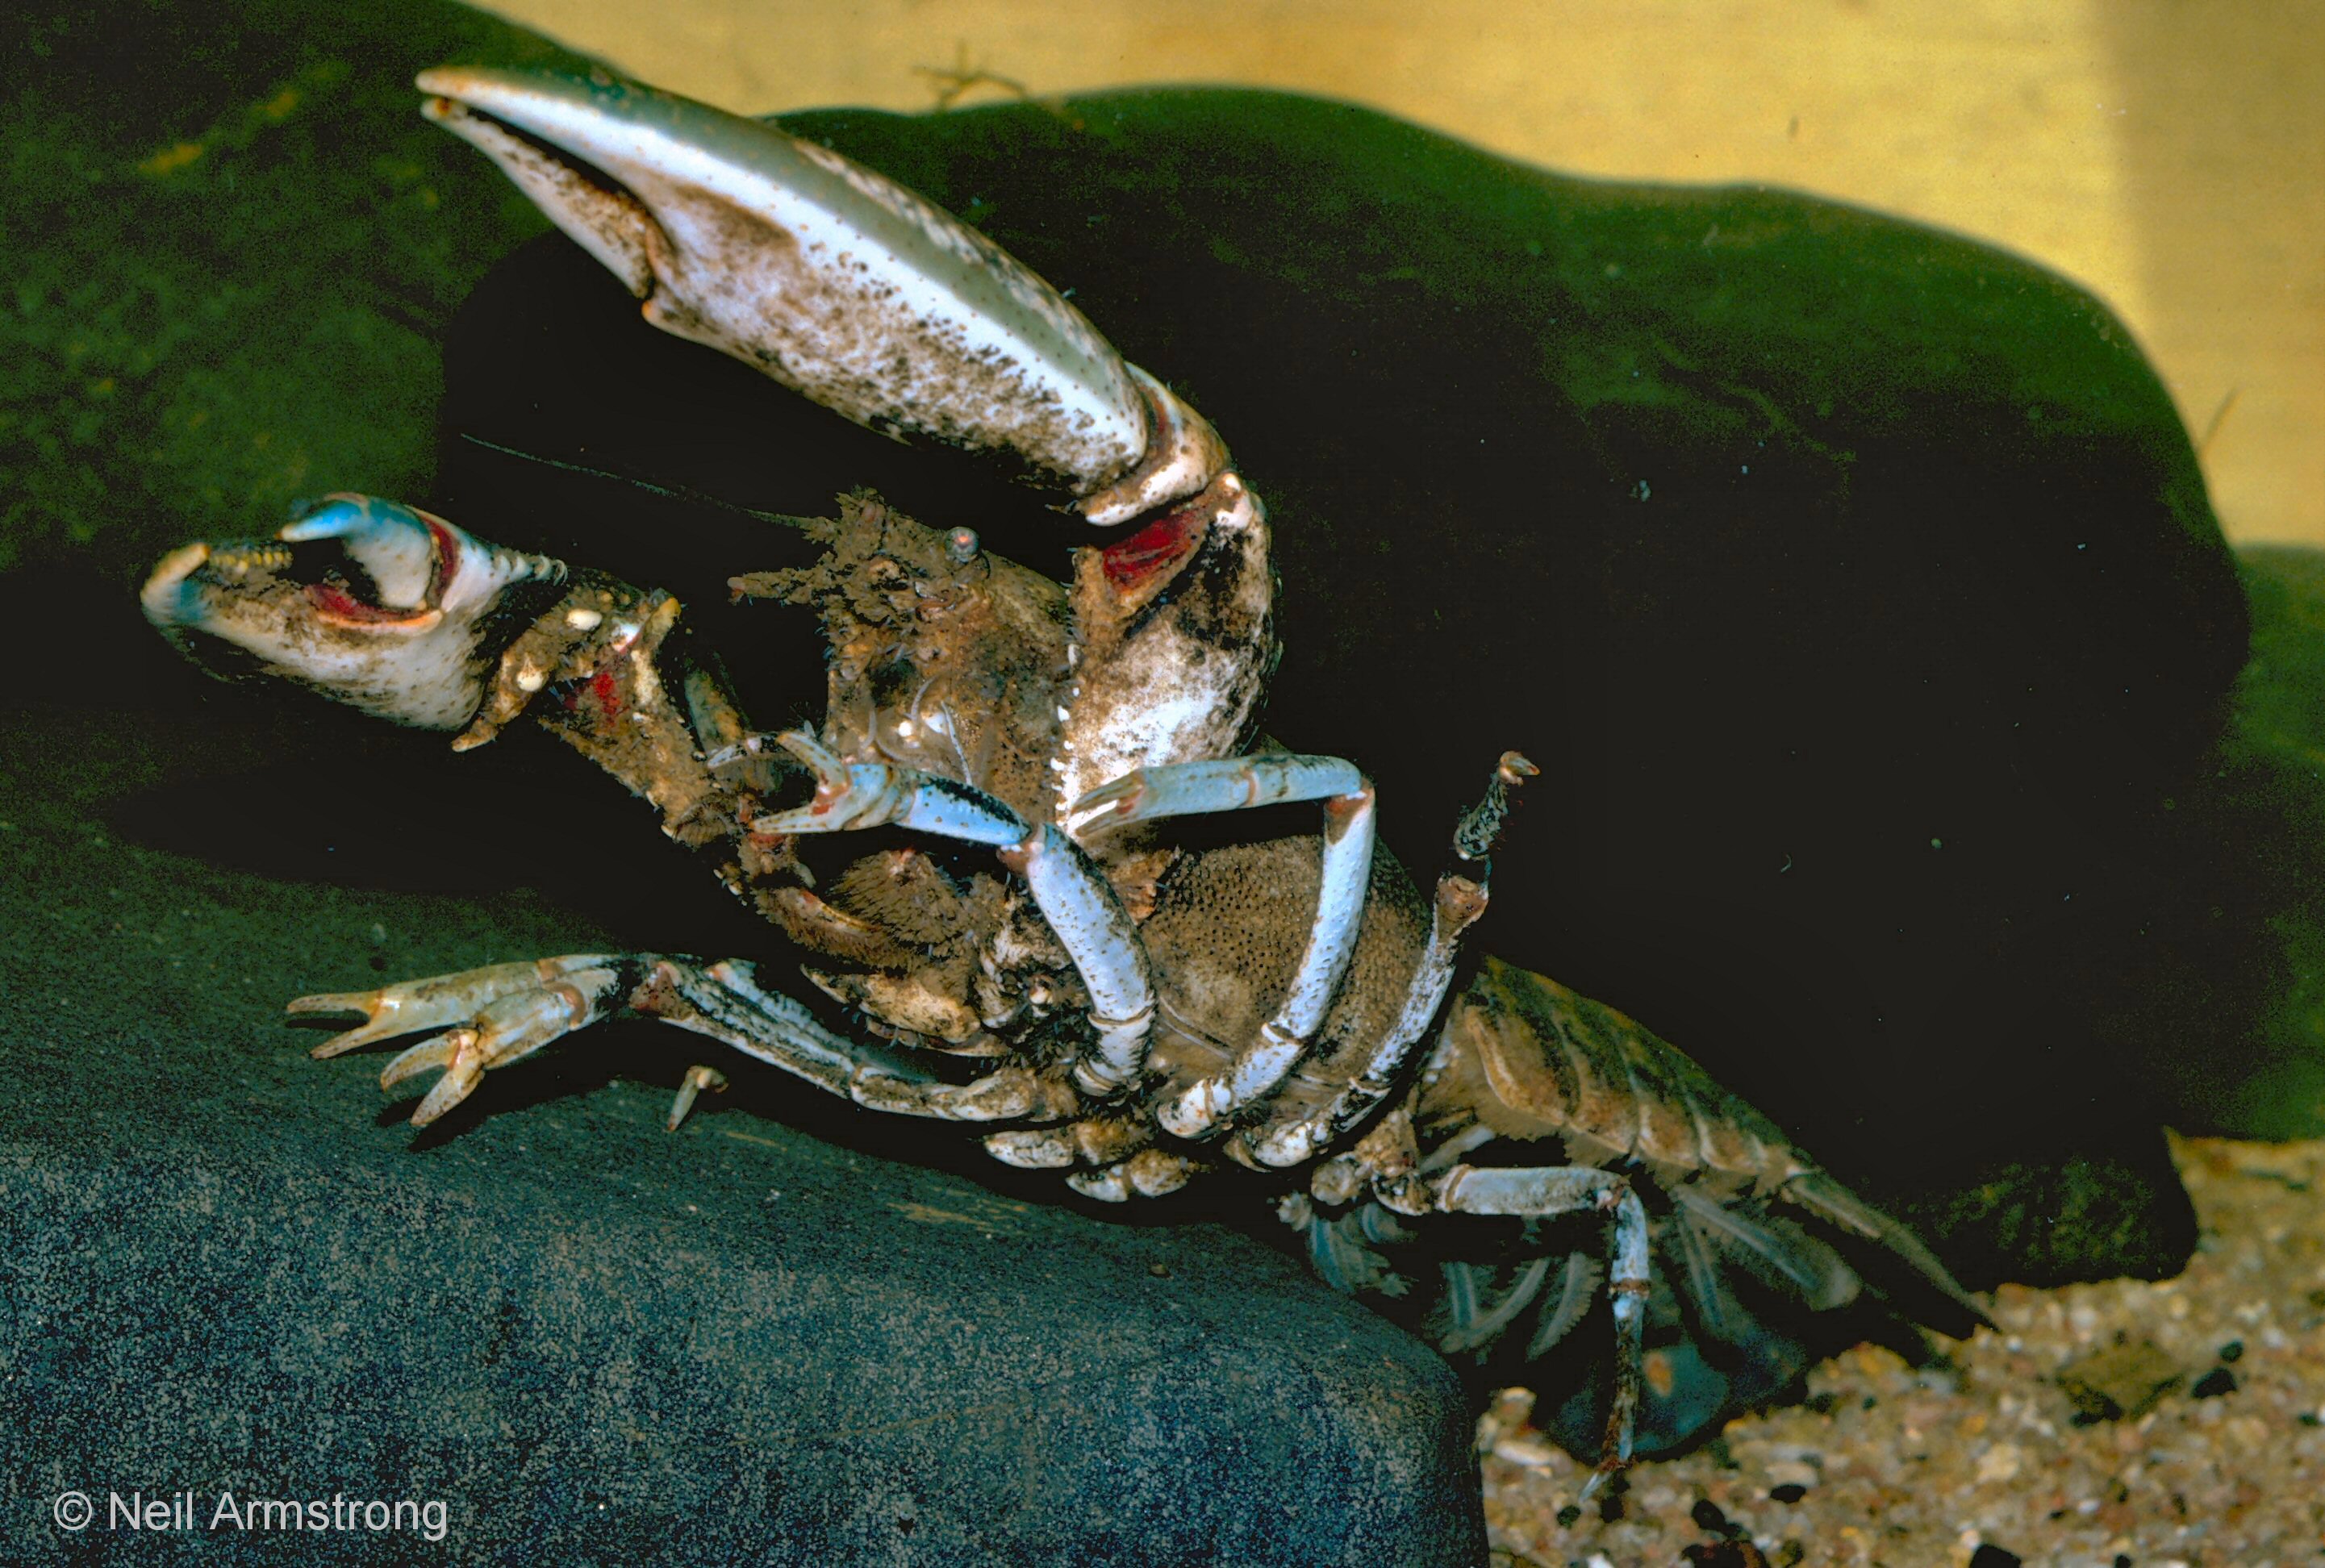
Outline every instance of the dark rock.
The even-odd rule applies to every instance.
[[[1785,1482],[1772,1488],[1769,1493],[1771,1499],[1786,1504],[1796,1503],[1805,1497],[1808,1489],[1800,1483]]]
[[[106,1535],[107,1494],[194,1492],[204,1560],[379,1561],[366,1532],[291,1543],[212,1527],[218,1496],[443,1501],[452,1560],[737,1562],[767,1556],[851,1563],[1476,1563],[1484,1554],[1468,1412],[1442,1360],[1273,1250],[1212,1223],[1125,1226],[848,1144],[853,1115],[813,1102],[787,1080],[749,1076],[677,1137],[660,1130],[671,1086],[699,1048],[664,1029],[618,1028],[489,1081],[454,1128],[414,1138],[375,1088],[376,1056],[316,1064],[278,1011],[285,992],[601,945],[607,936],[520,889],[477,899],[333,886],[329,846],[261,876],[124,841],[119,826],[199,801],[204,779],[244,766],[243,736],[158,718],[10,714],[0,779],[0,918],[13,936],[0,958],[0,1442],[13,1497],[91,1496]],[[0,1559],[31,1562],[57,1547],[45,1506],[7,1522]]]
[[[1988,1543],[1983,1543],[1972,1553],[1968,1568],[2021,1568],[2023,1559],[2018,1555]]]
[[[1697,1526],[1709,1532],[1724,1535],[1731,1532],[1731,1527],[1724,1511],[1708,1499],[1698,1499],[1693,1506],[1690,1516]]]
[[[2274,1139],[2325,1136],[2325,773],[2316,761],[2325,751],[2325,551],[2281,546],[2243,549],[2237,564],[2252,608],[2252,657],[2236,682],[2228,727],[2209,766],[2167,800],[2164,869],[2186,891],[2135,936],[2149,962],[2117,996],[2098,1000],[2099,1018],[2142,1053],[2140,1069],[2161,1090],[2172,1123],[2187,1132]]]

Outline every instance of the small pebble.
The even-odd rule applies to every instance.
[[[1730,1527],[1726,1515],[1718,1506],[1707,1499],[1698,1500],[1692,1507],[1690,1517],[1699,1528],[1717,1534],[1727,1534]]]
[[[1979,1545],[1968,1559],[1968,1568],[2022,1568],[2022,1557],[1987,1542]]]
[[[2217,1397],[2235,1391],[2239,1386],[2236,1375],[2225,1367],[2217,1367],[2205,1374],[2193,1384],[2190,1391],[2192,1397],[2200,1399]]]
[[[1792,1481],[1772,1487],[1768,1494],[1772,1500],[1788,1504],[1798,1502],[1806,1495],[1808,1489],[1802,1485]]]
[[[2244,1353],[2245,1347],[2242,1340],[2233,1340],[2220,1347],[2218,1352],[2218,1360],[2225,1363],[2233,1363],[2240,1360]]]

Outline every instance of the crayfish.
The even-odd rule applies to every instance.
[[[923,526],[859,493],[812,529],[827,552],[813,567],[737,576],[736,594],[817,610],[830,649],[820,729],[758,733],[714,661],[695,656],[669,593],[486,540],[430,512],[346,493],[304,507],[270,540],[184,548],[162,561],[143,595],[148,618],[175,639],[196,632],[339,701],[477,746],[523,717],[545,726],[655,807],[669,836],[708,855],[726,885],[816,958],[806,977],[838,1008],[811,1008],[752,961],[654,953],[571,954],[291,1002],[292,1012],[364,1014],[318,1056],[427,1030],[384,1067],[383,1085],[436,1074],[412,1120],[435,1121],[499,1070],[603,1018],[642,1014],[708,1037],[861,1107],[975,1126],[991,1155],[1105,1201],[1160,1196],[1205,1178],[1255,1183],[1337,1287],[1403,1295],[1433,1271],[1426,1322],[1446,1349],[1543,1357],[1608,1296],[1614,1351],[1600,1474],[1630,1459],[1651,1316],[1737,1342],[1746,1281],[1823,1312],[1884,1279],[1916,1316],[1962,1331],[1984,1315],[1910,1232],[1852,1194],[1686,1057],[1629,1019],[1528,972],[1459,951],[1489,901],[1488,854],[1532,761],[1515,749],[1479,757],[1483,795],[1456,824],[1427,891],[1375,841],[1375,791],[1354,761],[1284,752],[1258,733],[1277,645],[1268,513],[1210,427],[1159,378],[1124,362],[1070,302],[980,235],[878,173],[763,125],[627,83],[445,69],[421,77],[428,115],[477,145],[641,299],[649,322],[733,355],[860,425],[1014,456],[1111,542],[1083,545],[1066,584],[993,555],[969,529]],[[671,1123],[724,1077],[699,1065],[686,1074]]]

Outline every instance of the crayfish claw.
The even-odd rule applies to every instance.
[[[775,738],[778,744],[811,769],[816,777],[819,790],[845,791],[850,783],[848,767],[845,761],[820,742],[811,732],[802,728],[780,733]]]
[[[388,1062],[380,1072],[380,1084],[383,1091],[391,1090],[403,1081],[426,1071],[449,1069],[459,1048],[473,1044],[477,1034],[470,1028],[459,1028],[441,1034],[407,1048]]]
[[[301,1015],[353,1012],[366,1014],[366,1021],[312,1047],[309,1053],[314,1059],[329,1059],[378,1040],[429,1025],[424,1019],[399,1023],[392,1009],[382,1010],[382,992],[376,991],[358,993],[320,993],[296,998],[286,1005],[286,1014]]]
[[[409,1120],[415,1128],[424,1128],[440,1118],[466,1100],[481,1081],[484,1067],[470,1052],[457,1052],[443,1075],[422,1099]]]

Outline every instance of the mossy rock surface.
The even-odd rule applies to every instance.
[[[20,9],[0,33],[0,131],[11,153],[0,213],[12,259],[0,346],[0,566],[130,565],[185,537],[243,535],[297,496],[334,488],[423,489],[430,476],[442,326],[484,270],[518,239],[545,226],[523,199],[415,113],[411,75],[449,58],[520,65],[571,65],[576,57],[484,14],[449,5],[332,6],[255,0],[231,7],[122,4]]]
[[[2154,928],[2154,963],[2142,985],[2098,1004],[2114,1010],[2121,1033],[2144,1044],[2142,1069],[2156,1084],[2176,1124],[2191,1131],[2266,1139],[2325,1137],[2325,552],[2293,547],[2250,547],[2238,551],[2238,569],[2252,608],[2252,658],[2236,680],[2229,724],[2209,766],[2172,802],[2172,851],[2186,868],[2184,899]]]

